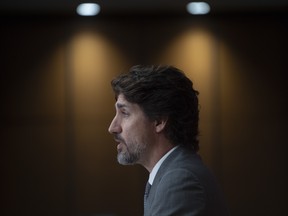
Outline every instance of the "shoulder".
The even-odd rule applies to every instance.
[[[207,196],[206,189],[202,182],[198,176],[193,170],[186,166],[174,167],[176,166],[171,166],[170,168],[166,169],[159,175],[157,177],[155,184],[153,183],[151,190],[151,196],[153,193],[153,201],[151,205],[151,209],[153,209],[153,215],[191,215],[191,212],[194,211],[199,215],[205,213],[205,208],[207,201]]]
[[[179,147],[167,157],[165,161],[163,162],[156,175],[150,192],[151,194],[151,209],[158,215],[181,215],[227,215],[220,213],[225,211],[225,207],[222,201],[222,196],[217,183],[214,177],[209,170],[203,163],[199,155]]]
[[[199,155],[179,146],[176,150],[171,153],[162,164],[157,173],[154,180],[155,186],[157,185],[158,190],[167,190],[167,188],[176,187],[175,190],[182,188],[183,189],[191,189],[204,192],[209,188],[215,184],[215,179],[209,170],[202,161]]]
[[[187,149],[181,146],[179,146],[170,154],[162,164],[159,170],[159,175],[162,175],[173,172],[183,172],[183,174],[187,172],[192,174],[197,175],[198,172],[208,172],[208,170],[204,164],[203,163],[201,158],[198,154]]]

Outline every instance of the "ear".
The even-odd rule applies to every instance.
[[[167,118],[160,118],[162,119],[155,120],[155,129],[156,133],[158,133],[162,132],[165,128],[167,122]]]

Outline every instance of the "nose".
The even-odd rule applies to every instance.
[[[109,133],[113,134],[120,133],[121,131],[121,127],[116,118],[116,116],[115,116],[110,125],[108,129]]]

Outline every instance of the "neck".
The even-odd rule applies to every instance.
[[[158,145],[153,146],[153,148],[149,149],[151,150],[147,152],[147,156],[148,156],[146,160],[141,163],[140,164],[147,169],[149,173],[151,172],[153,168],[160,159],[175,146],[171,143],[167,141],[167,142],[162,143],[164,142],[158,144]]]

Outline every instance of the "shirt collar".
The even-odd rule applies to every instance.
[[[178,145],[174,147],[165,154],[156,164],[153,168],[150,174],[149,175],[149,180],[148,180],[150,184],[151,185],[152,185],[155,177],[160,167],[164,161],[178,146]]]

